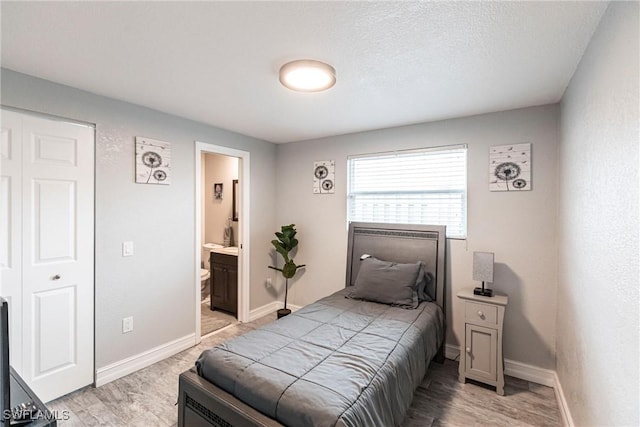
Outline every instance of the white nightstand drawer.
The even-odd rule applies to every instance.
[[[465,304],[465,318],[467,321],[478,322],[482,322],[497,325],[498,321],[498,307],[490,305],[485,304],[466,301]]]

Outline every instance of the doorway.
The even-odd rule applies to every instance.
[[[215,153],[203,153],[201,162],[202,168],[201,181],[202,185],[201,194],[202,207],[201,238],[203,244],[201,254],[201,336],[205,336],[236,322],[237,317],[238,259],[238,237],[239,216],[234,207],[235,197],[238,192],[233,184],[238,183],[239,169],[239,158]]]
[[[249,316],[249,192],[250,182],[249,152],[201,142],[196,142],[195,158],[196,182],[196,222],[195,239],[196,243],[195,260],[196,274],[195,301],[196,344],[200,342],[201,336],[206,334],[212,326],[211,322],[206,322],[203,327],[203,319],[222,319],[224,327],[225,313],[227,320],[246,322]],[[209,272],[208,283],[203,282],[202,277],[204,272]],[[208,315],[212,307],[217,314],[213,317]],[[211,168],[218,169],[217,173],[211,172]],[[208,286],[203,295],[203,285]],[[209,176],[205,181],[205,175]]]

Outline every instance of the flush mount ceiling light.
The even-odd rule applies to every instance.
[[[280,68],[279,79],[284,86],[294,91],[307,92],[317,92],[326,90],[332,87],[336,82],[335,68],[325,63],[314,60],[297,60],[285,64]]]

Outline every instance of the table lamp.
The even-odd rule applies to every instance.
[[[474,294],[489,297],[493,296],[493,289],[485,289],[485,282],[493,283],[494,253],[486,252],[474,252],[473,257],[473,280],[482,281],[482,287],[476,287],[474,290]]]

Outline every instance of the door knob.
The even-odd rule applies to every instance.
[[[51,279],[52,280],[58,280],[62,277],[58,274],[54,275]]]

